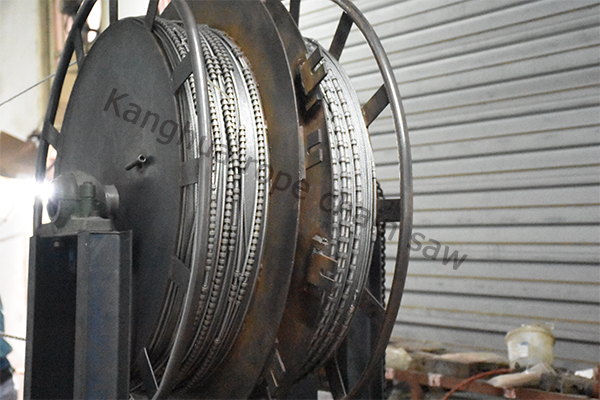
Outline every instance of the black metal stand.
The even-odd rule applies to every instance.
[[[28,317],[24,399],[128,399],[129,371],[131,275],[131,232],[98,232],[88,231],[57,235],[45,226],[41,226],[30,240],[30,260],[28,292]]]

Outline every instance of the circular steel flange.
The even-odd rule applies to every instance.
[[[291,279],[298,230],[299,200],[291,190],[274,190],[270,188],[268,218],[265,236],[266,240],[263,260],[252,299],[240,331],[230,351],[212,373],[213,378],[196,387],[195,394],[202,398],[247,398],[254,387],[271,352],[282,315]],[[271,185],[276,174],[288,176],[292,182],[299,182],[304,167],[300,152],[303,147],[302,139],[298,134],[299,125],[293,78],[288,66],[285,48],[271,16],[261,0],[225,1],[197,1],[188,3],[196,21],[227,33],[241,49],[248,60],[257,81],[268,127],[267,132],[270,154]],[[177,19],[172,10],[167,9],[161,17]]]
[[[298,187],[289,187],[301,200],[299,230],[292,280],[282,321],[277,333],[277,339],[271,360],[265,367],[264,376],[265,389],[272,396],[277,397],[284,394],[300,378],[310,342],[317,328],[320,313],[322,289],[311,284],[308,279],[313,261],[313,252],[321,248],[323,244],[331,241],[332,218],[332,210],[329,204],[330,196],[333,190],[330,145],[322,102],[323,93],[317,84],[309,98],[304,92],[301,75],[302,66],[310,55],[302,37],[286,9],[277,1],[267,1],[266,5],[270,12],[285,45],[289,67],[295,79],[299,111],[300,137],[302,141],[303,170],[303,178]],[[310,107],[306,108],[306,103],[313,103]]]

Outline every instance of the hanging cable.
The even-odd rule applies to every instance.
[[[52,73],[36,83],[28,87],[15,95],[0,103],[0,107],[19,97],[24,94],[55,76],[56,73]],[[70,67],[76,64],[76,61],[74,61],[70,63],[68,67]]]
[[[0,337],[4,337],[6,338],[18,340],[22,341],[26,341],[26,339],[25,338],[13,335],[7,334],[4,332],[0,331]]]

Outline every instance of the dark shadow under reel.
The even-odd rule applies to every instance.
[[[146,17],[117,20],[116,1],[111,1],[111,24],[85,55],[81,43],[81,27],[94,1],[83,2],[66,45],[52,90],[38,159],[37,180],[43,180],[48,144],[57,148],[56,174],[85,173],[104,185],[115,185],[120,205],[110,216],[116,231],[133,231],[132,326],[130,393],[150,397],[238,398],[257,397],[284,398],[297,382],[326,365],[330,388],[336,397],[356,397],[381,366],[381,359],[395,320],[406,275],[412,208],[410,156],[400,98],[389,62],[372,28],[348,0],[335,0],[344,12],[329,51],[310,39],[304,39],[297,28],[299,1],[292,1],[289,14],[280,1],[175,1],[158,17],[157,2],[151,0]],[[400,199],[385,200],[378,194],[373,157],[367,127],[389,103],[398,141],[400,168]],[[384,84],[363,108],[338,60],[353,23],[361,30],[379,65]],[[369,291],[370,269],[380,267],[379,225],[391,220],[400,221],[400,237],[395,272],[386,304],[378,292]],[[343,378],[335,354],[354,323],[373,327],[369,358],[363,363],[364,372],[354,379]],[[75,51],[79,69],[60,133],[53,125],[67,64]],[[41,224],[41,203],[36,202],[35,228]]]

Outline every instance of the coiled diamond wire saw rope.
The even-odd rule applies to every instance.
[[[305,374],[323,364],[332,354],[344,338],[364,286],[372,255],[373,245],[376,238],[375,222],[376,218],[375,166],[367,129],[362,115],[358,97],[351,84],[349,78],[335,59],[325,49],[319,48],[324,55],[323,62],[327,74],[321,83],[331,153],[333,189],[332,198],[333,225],[329,256],[337,260],[338,264],[333,289],[325,296],[318,327],[312,338],[304,369]],[[313,51],[320,46],[316,41],[305,39],[308,51]]]
[[[198,26],[209,79],[208,91],[213,148],[207,150],[199,137],[196,119],[194,79],[189,77],[178,97],[182,126],[186,127],[182,135],[183,161],[205,156],[213,156],[210,203],[210,221],[204,282],[194,321],[194,340],[190,343],[177,380],[188,388],[200,383],[210,375],[211,368],[229,348],[239,328],[249,301],[261,256],[268,197],[266,193],[268,154],[266,140],[266,126],[256,85],[249,67],[240,50],[222,33],[205,26]],[[198,211],[196,184],[183,187],[180,227],[177,242],[177,256],[187,265],[190,261],[191,248],[196,242],[192,215]],[[156,33],[172,67],[178,64],[188,53],[186,34],[180,23],[156,18]],[[161,348],[168,351],[174,327],[159,323],[150,347],[150,351]],[[177,309],[172,302],[176,297],[169,293],[160,321],[170,320],[168,314]],[[163,351],[157,357],[156,372],[163,368],[169,352]],[[176,286],[171,284],[169,291],[176,290]]]

